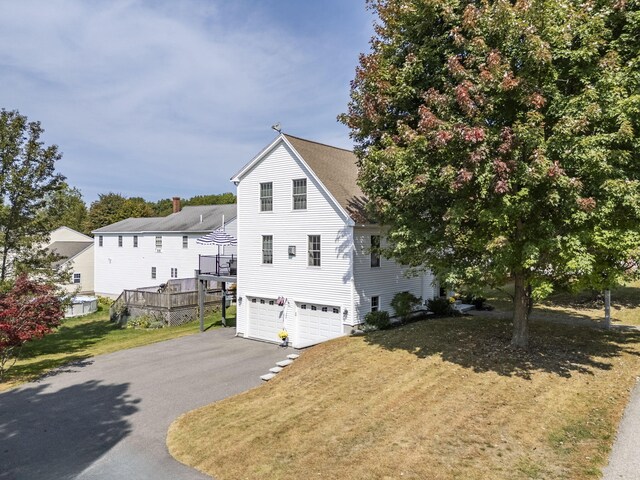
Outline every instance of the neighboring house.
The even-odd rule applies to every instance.
[[[159,285],[173,278],[187,278],[195,276],[195,270],[199,268],[199,255],[215,255],[219,252],[217,247],[196,244],[196,239],[224,225],[225,231],[235,237],[236,233],[236,205],[187,206],[180,210],[179,202],[174,199],[174,213],[164,217],[140,218],[131,218],[94,230],[95,274],[95,294],[116,298],[123,290]],[[220,253],[227,255],[236,254],[235,247],[220,247]]]
[[[371,253],[370,247],[384,241],[380,227],[367,221],[364,210],[366,199],[357,185],[356,156],[349,151],[282,134],[232,178],[238,189],[238,287],[237,333],[245,337],[277,342],[279,332],[284,326],[294,347],[303,347],[346,334],[353,326],[363,323],[366,314],[375,310],[385,310],[393,314],[390,303],[395,294],[402,291],[409,291],[425,300],[433,298],[439,290],[431,274],[409,277],[404,275],[406,269],[394,262]]]
[[[62,226],[52,232],[50,238],[50,242],[47,248],[61,258],[53,264],[55,268],[62,269],[67,269],[69,272],[69,283],[62,286],[69,293],[76,293],[86,294],[93,293],[94,289],[94,254],[93,250],[94,240],[90,237],[65,226]]]

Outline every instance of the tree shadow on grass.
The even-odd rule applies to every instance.
[[[131,425],[127,418],[137,411],[139,400],[131,398],[127,393],[128,384],[105,384],[95,381],[90,381],[71,386],[55,391],[50,391],[45,384],[16,389],[0,394],[0,480],[27,479],[33,480],[73,478],[97,460],[131,432]]]
[[[511,349],[510,345],[512,326],[509,320],[494,318],[465,317],[427,320],[403,326],[397,329],[370,333],[365,337],[368,343],[390,350],[405,350],[421,358],[439,356],[444,360],[478,372],[493,372],[505,376],[515,376],[530,380],[535,372],[545,372],[568,378],[574,373],[592,374],[597,370],[609,370],[612,366],[609,360],[625,353],[640,356],[637,347],[640,343],[640,331],[636,329],[618,329],[614,331],[603,331],[586,327],[565,325],[548,322],[539,322],[531,324],[530,345],[527,351]]]

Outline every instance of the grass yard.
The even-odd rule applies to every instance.
[[[34,380],[52,369],[71,362],[78,362],[97,355],[140,346],[183,336],[199,332],[199,321],[195,321],[176,327],[149,330],[145,329],[123,329],[109,321],[108,310],[103,310],[86,316],[66,319],[56,332],[28,343],[23,347],[19,361],[7,371],[4,382],[0,382],[0,391],[5,391],[27,381]],[[205,328],[221,326],[220,312],[205,317]],[[227,323],[233,325],[235,320],[235,306],[227,309]]]
[[[391,330],[374,332],[362,337],[345,337],[313,347],[269,383],[239,395],[182,415],[170,428],[167,440],[169,450],[178,460],[219,479],[400,479],[598,479],[631,389],[640,373],[640,331],[608,331],[543,322],[532,324],[532,345],[528,353],[509,350],[510,322],[492,318],[468,317],[422,321]]]
[[[601,298],[594,299],[593,293],[588,292],[574,293],[557,293],[535,304],[533,312],[533,318],[541,318],[554,320],[579,319],[600,322],[604,322],[604,305]],[[612,307],[611,312],[613,324],[620,324],[640,326],[640,280],[614,289],[611,294]],[[504,291],[495,291],[487,292],[488,303],[496,307],[498,311],[510,312],[514,309],[508,294],[512,293],[512,286],[507,286]]]

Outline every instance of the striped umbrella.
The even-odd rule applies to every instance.
[[[228,246],[237,245],[237,239],[225,232],[222,228],[218,228],[212,232],[196,239],[197,244],[205,245]]]

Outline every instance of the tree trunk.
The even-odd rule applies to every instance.
[[[514,305],[515,304],[513,320],[513,336],[511,341],[511,345],[516,348],[526,349],[528,346],[528,336],[529,332],[528,317],[528,313],[530,297],[527,285],[525,283],[525,278],[523,272],[519,272],[514,275],[515,285]]]
[[[611,307],[610,309],[611,301],[611,292],[608,288],[604,293],[605,307],[605,323],[604,327],[607,329],[611,329]]]

